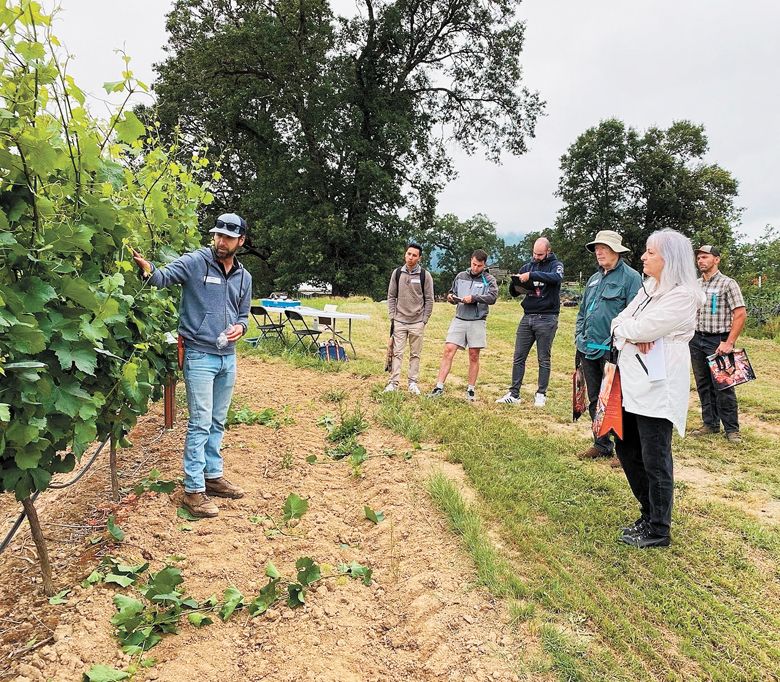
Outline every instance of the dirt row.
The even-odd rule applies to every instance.
[[[284,604],[255,619],[240,610],[230,621],[196,629],[184,623],[179,634],[166,636],[150,653],[157,663],[133,679],[176,681],[207,680],[515,680],[536,646],[532,635],[509,626],[505,606],[476,585],[472,563],[425,492],[424,483],[432,470],[443,468],[464,486],[462,473],[432,446],[413,451],[409,442],[375,425],[369,393],[373,382],[342,374],[323,374],[245,357],[241,362],[235,399],[255,409],[271,407],[290,421],[277,429],[256,425],[235,427],[225,434],[226,475],[243,486],[248,494],[240,500],[219,500],[220,517],[188,524],[176,516],[181,493],[129,495],[118,506],[110,506],[106,465],[95,467],[77,486],[41,495],[38,507],[52,549],[58,589],[72,587],[66,604],[51,607],[41,593],[34,551],[26,526],[0,558],[0,679],[24,682],[76,680],[96,662],[125,668],[130,659],[121,653],[109,621],[115,611],[112,600],[120,588],[104,585],[82,589],[78,584],[107,553],[128,560],[151,561],[153,571],[172,561],[182,569],[187,593],[200,600],[234,585],[251,599],[265,583],[264,566],[271,559],[284,575],[294,575],[296,559],[305,555],[330,566],[357,561],[374,569],[372,586],[344,578],[324,581],[307,595],[306,607],[293,611]],[[182,408],[175,430],[162,433],[159,409],[144,417],[131,435],[135,446],[120,453],[123,485],[130,486],[156,465],[168,479],[178,477],[186,414]],[[368,459],[357,478],[346,462],[306,464],[307,455],[323,455],[327,432],[316,422],[324,413],[338,414],[339,405],[325,399],[343,391],[349,409],[359,403],[367,411],[371,427],[359,438],[370,454],[396,454]],[[288,536],[269,537],[256,517],[280,515],[285,498],[292,492],[309,499],[310,509]],[[126,536],[120,546],[107,543],[104,527],[107,514],[114,513]],[[0,504],[7,529],[18,505],[6,495]],[[386,519],[376,526],[364,517],[364,505],[383,511]]]

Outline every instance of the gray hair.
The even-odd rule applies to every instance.
[[[691,242],[685,235],[672,229],[667,228],[651,234],[647,240],[647,246],[657,249],[664,262],[664,266],[657,284],[657,293],[663,293],[670,290],[676,286],[681,286],[690,291],[699,302],[703,302],[704,298],[701,288],[698,282],[698,276],[695,264],[695,258]]]

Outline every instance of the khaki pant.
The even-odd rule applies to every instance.
[[[408,339],[410,350],[410,354],[408,374],[408,381],[416,383],[418,380],[425,325],[421,322],[411,324],[395,321],[394,326],[394,334],[393,357],[390,383],[397,386],[400,380],[402,361]]]

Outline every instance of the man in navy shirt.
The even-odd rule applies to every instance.
[[[512,382],[508,392],[495,402],[515,405],[521,402],[519,394],[525,371],[527,357],[534,343],[536,343],[539,362],[538,386],[534,403],[537,408],[546,405],[546,395],[551,369],[551,349],[557,329],[560,309],[560,289],[564,271],[563,265],[552,252],[549,240],[543,237],[535,241],[533,248],[533,259],[524,265],[517,275],[512,275],[509,291],[513,298],[525,293],[522,303],[524,314],[518,326],[513,361]]]

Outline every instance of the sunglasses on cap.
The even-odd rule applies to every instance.
[[[215,224],[215,228],[220,229],[224,229],[230,232],[234,233],[238,236],[241,236],[245,234],[246,230],[245,226],[238,224],[226,222],[221,220],[217,220]]]

